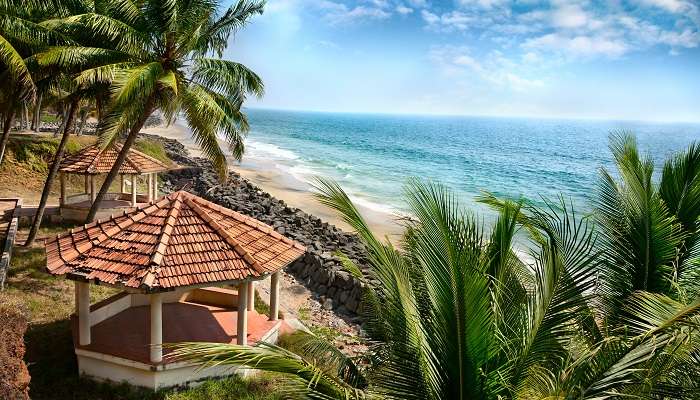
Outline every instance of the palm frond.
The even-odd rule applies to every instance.
[[[230,96],[235,96],[241,93],[251,93],[260,98],[264,93],[264,86],[260,77],[242,64],[227,60],[207,58],[199,58],[194,61],[192,76],[194,81],[214,91],[220,92]]]
[[[228,344],[186,342],[166,346],[174,349],[169,356],[180,361],[195,361],[202,364],[202,368],[207,368],[223,366],[234,366],[258,369],[286,374],[297,381],[299,385],[289,388],[294,394],[320,399],[364,399],[368,398],[363,391],[347,384],[341,379],[329,373],[314,363],[300,355],[271,344],[261,343],[255,347],[240,346]]]

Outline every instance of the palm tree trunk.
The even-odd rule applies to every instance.
[[[12,107],[11,109],[7,111],[6,117],[4,121],[2,137],[0,139],[0,164],[2,163],[4,156],[6,148],[7,143],[9,139],[9,134],[11,129],[14,122],[15,111]]]
[[[77,132],[76,135],[79,136],[82,134],[86,121],[87,117],[87,113],[83,112],[81,112],[81,121]]]
[[[61,161],[62,160],[66,145],[70,135],[71,127],[79,101],[79,99],[75,99],[71,103],[67,118],[66,126],[63,132],[62,138],[55,153],[42,193],[39,205],[33,219],[32,226],[24,246],[30,246],[34,241],[42,221],[45,209],[53,182],[58,172]]]
[[[37,98],[33,114],[32,126],[31,129],[38,133],[39,131],[40,133],[41,117],[41,111],[43,94],[40,93]]]
[[[153,113],[153,99],[149,99],[145,108],[146,111],[142,114],[141,118],[132,126],[125,141],[122,146],[121,150],[110,171],[104,181],[93,203],[86,219],[86,224],[92,222],[96,214],[102,200],[108,191],[111,185],[116,178],[130,148],[133,144],[148,117]]]
[[[62,105],[61,108],[62,121],[59,127],[54,133],[54,137],[57,137],[64,129],[66,125],[67,117],[67,111],[63,109]]]

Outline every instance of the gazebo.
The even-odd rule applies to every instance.
[[[75,154],[65,157],[62,161],[59,168],[60,190],[60,213],[65,220],[84,221],[90,208],[96,197],[96,191],[95,178],[100,175],[109,173],[121,149],[121,145],[115,145],[107,149],[103,149],[96,144],[85,148]],[[131,148],[119,170],[121,186],[119,193],[107,193],[102,202],[95,218],[104,218],[110,215],[151,201],[158,198],[158,183],[157,174],[171,169],[162,162],[150,156]],[[66,178],[68,174],[84,175],[84,193],[70,196],[66,196]],[[139,176],[146,183],[147,194],[138,195],[137,190]],[[127,183],[131,184],[130,193],[125,192]]]
[[[188,341],[204,341],[245,345],[259,341],[275,342],[284,321],[278,320],[280,270],[303,254],[304,246],[279,234],[268,225],[180,190],[128,213],[86,225],[48,240],[46,246],[48,272],[75,281],[76,314],[73,318],[74,345],[80,372],[94,378],[121,381],[154,389],[187,383],[214,376],[231,375],[231,368],[210,368],[202,370],[189,363],[168,357],[161,344]],[[270,276],[269,316],[259,315],[254,308],[254,283]],[[116,286],[124,291],[98,303],[90,305],[90,284]]]

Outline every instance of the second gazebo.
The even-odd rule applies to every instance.
[[[65,157],[61,163],[59,170],[60,188],[60,212],[63,219],[82,222],[86,217],[89,210],[96,197],[96,177],[109,173],[121,149],[120,144],[107,149],[96,145],[87,147],[76,154]],[[95,218],[105,218],[129,208],[133,208],[158,198],[158,181],[157,174],[172,169],[164,163],[132,148],[128,153],[119,170],[121,184],[119,192],[107,193],[102,202]],[[66,196],[66,174],[84,175],[84,192],[76,195]],[[139,177],[145,184],[146,194],[138,194],[138,185]],[[127,192],[127,183],[131,191]]]

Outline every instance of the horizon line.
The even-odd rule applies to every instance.
[[[623,122],[651,123],[664,124],[681,124],[700,125],[700,119],[696,120],[685,120],[653,119],[647,120],[626,118],[592,117],[551,116],[513,115],[466,114],[436,113],[384,112],[358,111],[340,111],[287,108],[263,107],[248,105],[243,107],[254,110],[271,111],[296,112],[302,113],[335,114],[362,115],[389,116],[405,116],[428,117],[447,117],[478,118],[529,119],[563,120],[592,121]]]

